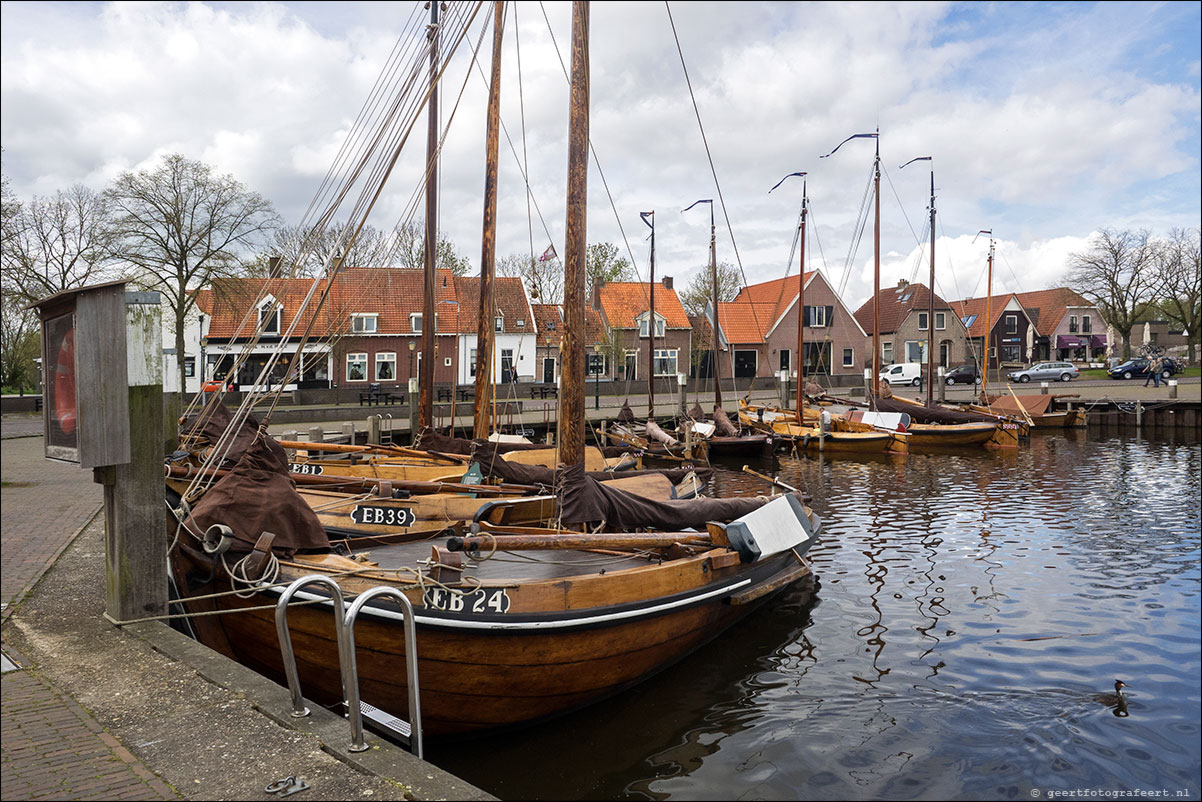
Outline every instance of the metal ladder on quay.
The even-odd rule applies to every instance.
[[[334,607],[335,628],[344,701],[351,730],[351,742],[348,748],[350,752],[362,752],[370,748],[365,739],[363,727],[364,716],[396,737],[419,758],[423,758],[423,746],[416,649],[416,638],[413,608],[407,597],[395,587],[376,587],[362,593],[347,607],[340,586],[332,579],[324,575],[312,574],[297,579],[284,590],[276,606],[275,622],[293,708],[291,714],[295,718],[307,717],[311,711],[304,704],[287,618],[287,608],[293,597],[304,588],[311,585],[320,585],[329,589]],[[362,701],[360,697],[354,635],[354,623],[361,610],[370,600],[388,595],[400,603],[403,616],[410,721],[405,721]]]

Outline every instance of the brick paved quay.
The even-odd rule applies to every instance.
[[[41,436],[11,436],[16,428],[6,415],[0,452],[3,474],[0,506],[5,609],[2,629],[5,664],[0,686],[0,795],[4,800],[177,799],[212,800],[275,799],[266,786],[294,774],[311,786],[298,798],[312,800],[490,799],[488,795],[387,742],[369,735],[373,749],[357,755],[348,752],[349,726],[343,718],[317,706],[311,719],[291,720],[288,691],[156,622],[114,627],[103,618],[104,558],[103,516],[97,516],[102,494],[88,471],[44,461]]]

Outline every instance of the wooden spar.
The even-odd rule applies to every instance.
[[[782,482],[776,479],[751,469],[748,465],[744,465],[742,469],[744,472],[768,482],[774,486],[778,486],[792,492],[798,492],[796,488]]]
[[[719,291],[718,276],[716,264],[716,230],[714,221],[713,200],[705,201],[709,203],[711,211],[711,225],[710,262],[712,281],[713,320],[712,332],[713,358],[712,370],[714,382],[714,410],[722,408],[722,401],[720,385],[719,358],[719,317],[718,313]]]
[[[422,494],[447,492],[494,496],[519,496],[533,493],[539,488],[529,485],[508,484],[502,485],[466,485],[458,483],[406,480],[383,480],[371,477],[351,477],[329,474],[317,475],[290,473],[289,476],[296,484],[328,489],[339,487],[350,487],[361,489],[378,486],[379,482],[385,482],[394,488]],[[185,479],[200,475],[221,479],[229,473],[228,469],[198,468],[180,465],[166,465],[164,473],[168,478]]]
[[[477,330],[477,359],[474,425],[474,437],[487,439],[490,433],[490,400],[495,388],[493,382],[493,349],[495,324],[494,291],[497,211],[500,88],[505,4],[502,0],[495,0],[494,5],[494,34],[491,77],[487,115],[485,196],[484,201],[480,293],[480,311]]]
[[[650,224],[651,231],[650,272],[650,296],[648,354],[648,402],[649,406],[648,415],[648,420],[654,419],[654,383],[655,373],[654,346],[656,325],[655,314],[655,243],[654,210],[648,214],[652,217]]]
[[[878,399],[880,395],[880,372],[881,368],[879,308],[880,282],[880,169],[879,130],[876,139],[876,154],[874,164],[874,205],[875,209],[874,232],[874,282],[873,305],[873,373],[872,377],[873,397]]]
[[[564,311],[562,393],[559,406],[558,433],[560,440],[560,462],[569,466],[584,463],[584,400],[585,340],[585,255],[587,230],[586,217],[589,119],[589,51],[588,47],[589,5],[582,0],[574,0],[573,5],[572,43],[566,226],[564,253]]]
[[[804,277],[807,209],[806,204],[806,185],[803,178],[803,194],[799,241],[800,246],[799,267],[798,322],[796,363],[797,367],[797,411],[799,424],[804,424],[804,328],[806,324],[804,300]]]
[[[439,1],[430,2],[431,20],[428,32],[430,51],[430,76],[431,88],[428,105],[425,243],[425,265],[422,326],[422,341],[420,357],[419,433],[433,428],[433,390],[436,360],[436,309],[435,305],[436,275],[438,154],[439,127],[438,114],[438,95],[435,85],[437,80],[439,56]]]
[[[709,534],[695,532],[644,534],[606,533],[588,534],[559,533],[547,535],[493,535],[462,537],[451,537],[447,543],[447,550],[476,552],[560,549],[573,550],[599,548],[651,549],[669,547],[675,544],[708,547],[714,545]]]
[[[465,455],[451,454],[446,454],[439,452],[430,452],[394,446],[376,445],[361,446],[330,443],[317,443],[313,442],[278,440],[277,444],[286,449],[361,454],[367,452],[380,453],[387,456],[409,456],[430,459],[441,459],[450,465],[470,462],[471,458]]]
[[[987,388],[990,353],[990,339],[992,324],[991,306],[992,298],[992,272],[994,252],[994,244],[991,231],[990,232],[990,246],[988,258],[987,283],[987,295],[983,366],[982,388],[981,393],[983,399],[987,394]]]
[[[930,283],[928,289],[928,334],[927,385],[926,402],[928,407],[933,406],[933,388],[935,379],[934,368],[935,327],[934,316],[935,257],[936,222],[935,195],[933,165],[932,160],[931,179],[930,212]]]

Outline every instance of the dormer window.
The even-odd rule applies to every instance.
[[[282,307],[272,298],[268,298],[259,308],[259,330],[264,334],[271,334],[278,335],[280,332],[280,324]]]
[[[423,322],[422,323],[423,313],[410,313],[410,325],[412,333],[421,333]],[[437,331],[437,312],[434,317],[435,323],[435,331]]]
[[[495,317],[495,332],[504,332],[504,317],[499,315]]]
[[[373,334],[378,332],[378,314],[351,314],[351,332],[357,334]]]
[[[638,318],[640,337],[649,337],[649,327],[650,313],[645,313]],[[655,337],[665,337],[666,320],[657,314],[655,320]]]
[[[520,318],[515,321],[516,328],[525,328],[525,320]]]

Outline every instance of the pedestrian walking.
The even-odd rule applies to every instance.
[[[1164,368],[1163,358],[1158,356],[1151,363],[1149,367],[1150,374],[1149,377],[1154,383],[1154,388],[1159,388],[1161,379],[1161,374]],[[1144,385],[1147,386],[1147,380]]]

